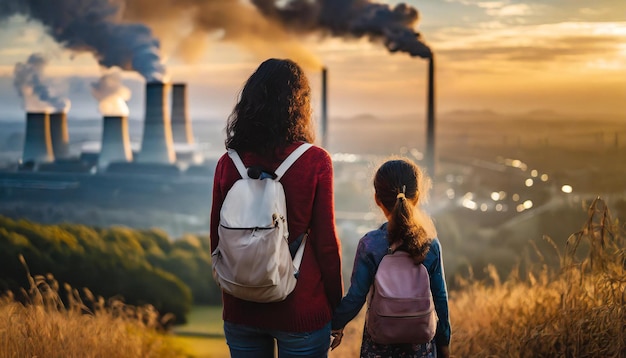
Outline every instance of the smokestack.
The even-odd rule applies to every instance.
[[[23,153],[22,162],[34,161],[37,162],[50,162],[54,160],[50,131],[50,118],[48,113],[44,112],[28,112],[26,115],[26,130]]]
[[[435,149],[435,108],[434,95],[435,87],[434,80],[435,82],[434,73],[434,55],[431,55],[428,59],[429,63],[428,76],[428,88],[427,121],[427,132],[426,155],[426,161],[429,177],[430,175],[433,179],[435,175],[436,156]]]
[[[50,114],[50,130],[51,140],[54,157],[55,159],[66,158],[69,156],[69,136],[67,122],[67,114],[64,112],[57,112]]]
[[[148,82],[146,85],[146,107],[142,143],[141,150],[136,161],[146,163],[173,163],[175,160],[175,153],[173,149],[172,134],[167,97],[170,85],[166,83],[156,82]]]
[[[327,107],[327,68],[322,66],[321,79],[321,124],[322,146],[327,149],[328,144],[327,131],[328,126]]]
[[[172,106],[171,123],[173,139],[175,143],[192,144],[194,142],[190,119],[188,113],[187,88],[186,84],[182,83],[177,83],[172,86]]]
[[[98,166],[101,168],[105,168],[109,163],[114,162],[126,161],[127,162],[132,161],[132,151],[130,143],[128,127],[128,121],[126,116],[104,116],[103,121],[102,142],[101,149],[98,160]]]

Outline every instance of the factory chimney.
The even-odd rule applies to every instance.
[[[172,134],[167,97],[170,85],[165,83],[157,82],[150,82],[146,84],[146,105],[143,135],[141,149],[137,158],[137,162],[148,163],[173,163],[176,158],[173,148],[172,138]]]
[[[54,158],[59,159],[67,158],[69,155],[69,136],[67,122],[67,112],[56,112],[49,115],[51,141]]]
[[[34,161],[37,162],[50,162],[54,160],[54,155],[52,150],[52,146],[50,130],[50,118],[48,112],[27,112],[26,117],[26,131],[22,158],[22,162]]]
[[[102,144],[97,165],[101,168],[105,168],[110,162],[127,162],[132,161],[132,151],[130,143],[128,127],[128,120],[126,116],[105,116],[103,118]]]
[[[173,139],[174,143],[189,144],[193,144],[194,139],[188,112],[187,87],[185,83],[177,83],[172,85],[172,102],[171,123]]]
[[[427,123],[426,158],[426,163],[429,176],[435,178],[436,164],[435,127],[435,78],[434,55],[432,55],[428,58],[429,64],[428,72],[427,105]]]
[[[322,66],[321,81],[321,125],[322,147],[328,150],[328,128],[327,105],[327,68]]]

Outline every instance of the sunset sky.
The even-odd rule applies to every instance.
[[[439,112],[462,110],[492,110],[504,113],[519,113],[548,109],[565,115],[610,116],[626,120],[626,2],[622,0],[544,0],[530,1],[424,0],[404,2],[418,9],[421,19],[416,27],[435,55],[437,72],[437,106]],[[401,53],[389,53],[382,44],[362,39],[329,38],[314,34],[304,38],[288,34],[260,39],[241,34],[233,41],[221,41],[220,34],[185,37],[187,52],[178,48],[181,38],[172,32],[173,25],[147,21],[161,41],[168,74],[172,81],[183,81],[189,84],[193,118],[224,118],[230,111],[242,84],[260,61],[268,57],[290,57],[305,65],[313,87],[316,110],[319,103],[319,63],[329,68],[329,116],[350,116],[367,113],[381,116],[424,112],[427,61]],[[74,111],[97,117],[97,105],[89,93],[90,85],[102,72],[90,53],[74,54],[57,45],[38,23],[15,15],[0,25],[0,113],[18,113],[22,110],[12,85],[13,69],[16,63],[25,61],[32,52],[41,52],[49,57],[46,75],[71,99]],[[133,91],[131,115],[141,112],[143,79],[138,74],[126,73],[124,77]],[[392,6],[400,2],[386,1]]]

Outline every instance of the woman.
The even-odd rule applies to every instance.
[[[447,291],[440,243],[436,236],[436,231],[431,219],[419,209],[418,203],[426,199],[431,185],[417,165],[405,159],[395,159],[385,162],[377,171],[374,179],[375,201],[387,219],[387,223],[383,224],[379,229],[367,233],[359,242],[356,253],[349,291],[335,311],[332,323],[334,337],[331,348],[336,348],[341,342],[345,325],[355,317],[364,305],[379,264],[392,246],[409,253],[415,263],[423,263],[429,274],[431,290],[438,319],[434,341],[423,344],[381,344],[374,341],[368,332],[366,321],[361,347],[361,357],[449,357],[450,328]]]
[[[222,294],[225,337],[232,357],[274,357],[275,341],[280,357],[326,357],[330,342],[330,324],[332,313],[343,295],[340,248],[334,222],[333,171],[329,154],[322,148],[313,145],[289,169],[281,180],[286,195],[289,241],[293,241],[302,233],[309,232],[295,290],[283,301],[271,303],[257,303],[238,299],[226,293]],[[292,60],[268,59],[259,66],[246,82],[227,124],[225,148],[236,150],[246,167],[257,166],[268,172],[274,172],[280,163],[303,142],[312,143],[314,139],[314,128],[311,117],[310,88],[302,69]],[[228,191],[240,176],[230,157],[225,154],[218,161],[215,172],[211,218],[211,251],[216,249],[220,239],[218,232],[220,209]]]

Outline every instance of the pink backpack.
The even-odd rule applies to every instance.
[[[430,286],[429,276],[426,267],[422,264],[416,264],[407,252],[397,250],[395,253],[384,256],[378,268],[371,291],[366,320],[366,329],[374,341],[381,344],[399,344],[404,343],[419,344],[428,343],[434,338],[437,324],[437,318]]]

